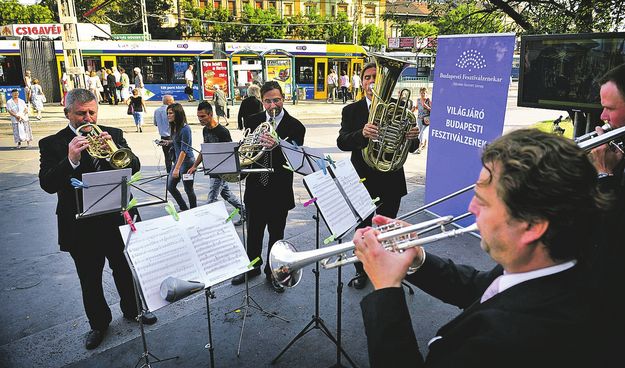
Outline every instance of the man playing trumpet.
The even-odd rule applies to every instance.
[[[112,213],[76,220],[78,211],[74,189],[70,183],[71,178],[82,180],[82,174],[92,172],[113,169],[107,160],[92,158],[86,151],[90,144],[86,137],[77,135],[78,128],[86,124],[97,124],[98,105],[95,97],[90,91],[83,89],[74,89],[66,95],[64,112],[69,121],[68,126],[55,134],[42,139],[39,143],[40,153],[40,165],[39,178],[42,189],[51,194],[57,193],[58,242],[62,251],[69,252],[75,264],[80,281],[84,306],[91,329],[87,336],[86,349],[94,349],[101,343],[112,317],[102,286],[102,275],[105,259],[108,261],[120,298],[120,307],[125,318],[134,320],[138,314],[131,271],[123,253],[124,244],[117,226],[124,225],[123,217],[118,213]],[[98,138],[104,146],[106,140],[112,140],[118,148],[128,148],[121,129],[100,126],[102,132]],[[143,316],[143,322],[147,324],[156,323],[156,317],[149,312]],[[141,165],[137,157],[132,155],[131,167],[133,172],[138,171]]]
[[[592,294],[582,281],[582,257],[593,240],[589,227],[607,201],[597,189],[597,175],[585,152],[568,139],[533,130],[519,130],[506,135],[487,146],[482,156],[483,165],[469,209],[475,216],[481,235],[481,246],[498,265],[485,273],[441,258],[417,246],[402,253],[391,253],[382,248],[376,238],[377,231],[369,228],[357,230],[354,239],[356,254],[363,263],[375,289],[361,303],[368,344],[371,367],[589,367],[597,357],[593,346],[599,339],[592,332]],[[421,355],[414,333],[403,291],[400,284],[404,278],[431,295],[465,310],[440,330],[429,342],[429,352],[425,358]],[[393,220],[377,215],[373,220],[377,224],[384,224]],[[406,272],[412,264],[420,268],[406,278]]]

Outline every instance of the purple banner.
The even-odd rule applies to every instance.
[[[429,132],[425,203],[428,203],[475,183],[481,169],[480,156],[484,145],[502,135],[515,40],[514,34],[489,35],[439,36],[432,99],[431,123]],[[458,215],[466,212],[473,193],[469,191],[432,208],[431,211],[440,215]],[[471,217],[458,223],[463,226],[473,223],[475,218]]]

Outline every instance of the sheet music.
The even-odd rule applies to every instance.
[[[322,173],[324,171],[318,171],[304,177],[304,182],[306,187],[312,196],[318,198],[315,202],[319,209],[325,222],[333,235],[339,237],[349,230],[357,221],[353,213],[345,199],[339,190],[331,175]]]
[[[127,244],[126,251],[135,269],[139,283],[149,310],[154,311],[168,304],[160,295],[160,286],[163,280],[170,276],[185,280],[202,282],[208,287],[245,272],[250,261],[231,221],[225,222],[228,214],[222,200],[214,203],[194,208],[179,214],[179,221],[174,220],[171,215],[135,223],[137,231],[129,235],[130,229],[128,225],[120,226],[122,237]]]
[[[160,295],[160,286],[163,280],[170,276],[186,280],[201,281],[205,279],[205,275],[198,262],[195,260],[190,240],[184,233],[179,231],[179,224],[170,215],[158,218],[135,223],[137,231],[130,235],[126,250],[133,264],[147,305],[150,310],[154,311],[168,304]],[[123,240],[128,239],[129,226],[120,226]]]
[[[101,171],[88,173],[84,173],[81,178],[83,183],[90,187],[82,189],[83,201],[83,215],[92,215],[114,211],[120,211],[122,206],[121,203],[121,179],[125,176],[129,181],[132,175],[132,171],[129,167],[125,169]],[[130,200],[130,190],[127,186],[127,200]]]
[[[237,142],[221,142],[217,143],[202,143],[201,146],[202,159],[203,165],[207,174],[220,174],[235,173],[239,172],[238,155],[234,154],[236,147],[240,144]]]
[[[346,196],[361,220],[367,218],[370,214],[374,212],[376,208],[366,188],[362,182],[360,182],[360,178],[353,165],[349,159],[345,159],[334,163],[336,167],[330,167],[330,169],[338,181]]]
[[[192,211],[186,211],[180,214],[184,218],[185,230],[190,239],[197,254],[198,259],[205,274],[206,285],[211,286],[245,272],[250,261],[232,221],[224,222],[229,215],[222,200],[208,205],[198,207]]]

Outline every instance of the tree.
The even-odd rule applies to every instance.
[[[371,47],[378,50],[381,46],[386,44],[386,41],[384,37],[384,32],[382,29],[371,23],[366,25],[359,33],[360,37],[360,44]]]
[[[336,17],[329,15],[325,17],[325,22],[333,24],[326,25],[325,27],[327,31],[327,41],[331,43],[336,43],[347,42],[351,41],[353,29],[347,14],[343,12],[339,12]]]
[[[16,0],[0,0],[0,24],[4,25],[13,24],[33,24],[56,23],[54,13],[48,8],[44,6],[36,4],[37,5],[22,5]]]
[[[243,26],[243,31],[238,41],[247,42],[254,42],[263,41],[266,39],[281,39],[285,37],[287,21],[280,18],[275,8],[271,8],[267,10],[258,9],[248,4],[246,4],[243,8],[241,19],[241,23],[248,24]]]
[[[294,39],[307,40],[320,40],[325,39],[325,31],[323,26],[319,24],[325,21],[316,12],[312,12],[305,15],[301,13],[291,17],[288,19],[288,23],[294,25],[289,27],[289,33]]]
[[[237,41],[243,32],[242,28],[233,15],[230,14],[227,9],[219,8],[214,8],[210,6],[202,8],[195,7],[191,2],[187,2],[184,6],[184,12],[185,18],[191,19],[183,21],[186,31],[183,33],[187,36],[200,36],[203,40],[207,40],[221,42]]]
[[[473,3],[465,3],[458,6],[439,18],[437,21],[437,26],[439,30],[439,34],[461,34],[484,33],[497,33],[504,32],[506,28],[503,21],[504,16],[502,12],[489,10],[479,7]]]

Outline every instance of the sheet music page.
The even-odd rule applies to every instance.
[[[304,184],[312,196],[318,198],[315,202],[321,213],[323,218],[332,234],[338,237],[342,235],[349,230],[352,226],[356,224],[357,220],[342,194],[340,192],[334,180],[329,173],[325,174],[321,170],[304,177]]]
[[[336,168],[330,166],[330,169],[338,180],[339,184],[361,220],[367,218],[370,214],[374,212],[376,208],[364,184],[360,182],[360,178],[357,173],[352,163],[348,158],[334,163]]]
[[[188,236],[181,230],[179,222],[175,221],[170,215],[162,217],[135,223],[137,231],[128,236],[130,229],[128,225],[120,226],[120,230],[122,237],[127,244],[127,253],[135,269],[139,283],[149,310],[154,311],[168,304],[160,295],[160,286],[163,280],[170,276],[186,280],[200,281],[204,282],[205,276]]]
[[[202,162],[207,174],[219,174],[234,173],[238,172],[238,157],[234,154],[235,148],[240,144],[237,142],[221,142],[217,143],[201,143]]]
[[[180,213],[180,219],[186,236],[188,236],[195,251],[200,265],[206,276],[204,282],[208,287],[236,276],[246,271],[250,261],[234,226],[232,221],[225,222],[229,215],[223,201],[219,201]]]

